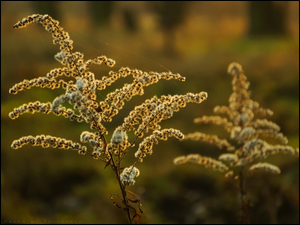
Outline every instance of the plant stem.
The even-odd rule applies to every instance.
[[[239,222],[243,224],[250,224],[250,219],[248,214],[248,210],[251,206],[250,207],[250,203],[247,197],[246,192],[244,188],[244,182],[243,171],[243,167],[240,171],[239,176],[239,186],[241,206],[241,210],[240,214]]]
[[[124,186],[124,184],[123,186],[120,180],[120,177],[119,170],[115,164],[113,157],[111,152],[109,152],[111,159],[112,163],[111,166],[116,175],[116,179],[118,180],[118,183],[122,193],[123,201],[124,206],[125,204],[128,220],[130,225],[131,223],[132,225],[132,220],[130,214],[128,203],[126,196],[127,194],[126,195],[126,190]]]

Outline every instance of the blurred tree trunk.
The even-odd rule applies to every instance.
[[[283,36],[287,34],[287,28],[286,24],[288,8],[288,2],[284,1],[250,1],[249,4],[250,27],[249,32],[249,36],[253,36],[255,37],[262,36]]]
[[[109,23],[112,13],[115,2],[113,1],[88,1],[88,8],[92,22],[94,26],[102,26]]]
[[[176,56],[177,53],[175,45],[175,36],[176,28],[183,22],[185,18],[187,13],[187,9],[189,2],[190,1],[153,1],[155,2],[151,2],[153,10],[158,14],[159,24],[159,26],[163,29],[164,35],[164,53],[167,55],[172,56]]]
[[[136,14],[133,9],[127,8],[129,9],[124,8],[122,12],[124,20],[124,23],[127,29],[128,30],[133,33],[137,31],[138,28]]]

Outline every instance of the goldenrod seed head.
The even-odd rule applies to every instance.
[[[272,173],[276,174],[280,174],[281,171],[280,170],[277,166],[267,163],[258,163],[253,165],[249,168],[249,172],[258,172],[263,171]]]
[[[239,64],[235,62],[231,63],[228,67],[227,72],[232,75],[235,75],[233,74],[239,73],[243,71],[242,68],[243,67]]]
[[[83,80],[80,78],[78,80],[77,78],[76,84],[76,88],[79,90],[85,89],[83,88],[86,86],[87,82],[87,80]]]
[[[130,166],[131,167],[126,167],[122,172],[120,175],[120,179],[123,185],[134,185],[135,181],[134,178],[139,176],[140,172],[136,167]]]
[[[178,156],[180,157],[176,157],[173,161],[173,162],[175,165],[179,165],[187,162],[186,156]]]
[[[119,127],[117,128],[116,128],[113,134],[111,139],[111,143],[118,144],[120,144],[127,140],[128,137],[127,136],[126,132],[120,129],[122,128]]]
[[[219,157],[219,160],[225,161],[227,162],[234,163],[238,161],[238,158],[236,154],[224,153],[225,154],[221,154]]]

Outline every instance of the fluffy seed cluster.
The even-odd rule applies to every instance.
[[[135,157],[137,158],[139,162],[143,162],[143,158],[145,158],[147,154],[150,155],[154,152],[152,150],[154,142],[157,145],[159,140],[167,140],[168,138],[173,136],[180,140],[184,139],[184,135],[178,130],[171,128],[170,129],[156,130],[149,136],[145,138],[144,139],[139,145],[138,151],[135,153]]]
[[[202,156],[199,154],[190,154],[186,156],[182,156],[176,157],[173,161],[175,165],[177,165],[189,162],[198,164],[203,165],[207,168],[211,168],[215,170],[220,170],[218,171],[224,172],[228,170],[228,168],[226,165],[219,161],[209,157]]]
[[[231,153],[224,153],[219,156],[218,162],[224,162],[230,167],[245,166],[250,173],[258,171],[264,171],[277,174],[281,172],[277,166],[261,162],[254,164],[254,160],[259,159],[264,159],[271,155],[280,153],[291,154],[299,157],[299,148],[294,149],[293,147],[286,145],[288,142],[287,138],[280,132],[280,127],[275,123],[266,119],[259,119],[255,117],[256,115],[265,116],[270,116],[274,113],[271,110],[260,107],[258,102],[253,101],[250,97],[250,93],[248,90],[250,84],[245,76],[241,65],[237,63],[231,63],[228,67],[228,73],[233,77],[232,82],[232,88],[233,92],[229,98],[229,106],[216,106],[213,112],[220,114],[224,114],[228,117],[214,116],[204,116],[194,119],[195,124],[209,124],[221,125],[228,132],[230,137],[227,139],[221,139],[216,135],[209,135],[204,133],[198,132],[186,134],[184,140],[189,140],[202,141],[216,145],[219,149],[224,149]],[[184,156],[180,156],[173,161],[177,165],[190,161]],[[263,138],[270,137],[280,142],[282,144],[274,145],[267,143]],[[228,171],[225,176],[232,176],[234,171]],[[192,155],[198,163],[199,156]],[[210,162],[208,160],[201,164],[205,164]]]
[[[85,155],[87,151],[87,150],[86,146],[81,146],[81,144],[74,142],[71,140],[67,140],[63,138],[51,136],[49,135],[40,135],[33,137],[35,136],[28,135],[30,136],[25,136],[13,141],[11,145],[12,149],[17,149],[22,147],[25,145],[29,144],[33,146],[41,146],[44,148],[52,147],[53,148],[66,149],[77,150],[79,154]]]
[[[280,170],[277,166],[267,163],[256,163],[258,164],[252,165],[249,169],[250,173],[262,171],[264,171],[276,174],[280,174],[281,171]]]
[[[137,161],[142,162],[146,155],[152,154],[153,143],[157,144],[159,140],[166,140],[170,137],[175,137],[183,140],[183,134],[178,130],[171,128],[162,130],[159,124],[162,120],[171,118],[174,113],[185,107],[187,103],[200,103],[207,99],[207,92],[193,93],[188,93],[184,95],[169,95],[147,99],[140,105],[131,110],[121,125],[116,127],[109,142],[107,137],[108,133],[105,123],[109,123],[123,108],[126,102],[136,95],[143,95],[145,87],[156,83],[163,79],[168,80],[173,79],[184,82],[186,78],[177,73],[165,72],[143,71],[135,68],[123,67],[116,71],[110,71],[107,75],[97,79],[94,73],[90,71],[90,66],[94,64],[99,65],[104,64],[110,67],[114,66],[116,62],[112,59],[102,55],[92,59],[85,59],[83,53],[74,51],[73,42],[67,32],[60,26],[58,21],[47,15],[34,14],[24,18],[15,24],[13,28],[23,28],[32,23],[39,23],[49,32],[55,45],[59,45],[59,51],[53,58],[60,63],[61,67],[52,69],[45,76],[19,82],[9,89],[9,93],[14,94],[35,87],[54,89],[62,88],[65,92],[51,101],[45,103],[38,101],[21,105],[8,114],[11,119],[15,119],[24,113],[52,113],[57,116],[62,116],[72,121],[89,123],[91,131],[83,131],[80,136],[80,142],[89,145],[85,146],[62,138],[42,135],[34,137],[28,135],[12,142],[12,148],[17,149],[28,143],[34,146],[40,145],[44,147],[61,148],[78,150],[78,153],[83,155],[87,153],[97,159],[104,161],[119,173],[121,161],[130,148],[134,146],[137,138],[141,138],[151,130],[153,132],[141,141],[135,154],[136,160],[131,166],[123,170],[121,177],[123,185],[134,185],[134,178],[140,173],[135,166]],[[104,90],[118,80],[128,76],[132,77],[132,83],[126,83],[120,88],[108,93],[101,101],[97,100],[96,92]],[[134,130],[135,139],[129,143],[127,133]],[[71,108],[66,107],[71,104]]]
[[[134,185],[135,183],[135,182],[134,178],[139,176],[140,172],[136,167],[132,166],[128,167],[126,167],[122,172],[120,175],[120,179],[123,185],[127,186],[130,185]]]

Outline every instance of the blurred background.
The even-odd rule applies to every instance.
[[[132,99],[107,127],[110,135],[134,107],[154,95],[179,94],[208,91],[208,100],[198,105],[192,103],[161,124],[163,128],[173,127],[187,133],[198,131],[228,137],[218,126],[193,124],[193,119],[205,115],[213,115],[214,105],[228,105],[228,98],[232,92],[231,78],[226,72],[229,64],[234,61],[241,64],[250,83],[251,97],[263,107],[271,109],[275,114],[267,119],[277,123],[289,140],[289,145],[295,148],[299,146],[299,1],[218,2],[170,1],[166,2],[90,1],[1,1],[1,223],[127,223],[125,211],[114,206],[110,200],[111,193],[119,193],[117,182],[112,171],[100,161],[93,160],[90,156],[80,156],[76,152],[28,146],[13,151],[10,146],[12,141],[24,135],[48,134],[78,141],[81,132],[90,128],[87,124],[79,124],[51,114],[24,114],[15,120],[8,118],[9,112],[24,103],[38,100],[44,102],[51,101],[64,91],[35,88],[12,95],[8,95],[9,88],[20,81],[46,75],[52,69],[61,66],[53,57],[59,50],[58,46],[52,44],[52,37],[38,24],[32,24],[24,29],[12,29],[13,25],[23,18],[34,13],[47,14],[60,21],[60,25],[69,33],[74,43],[74,50],[83,52],[86,60],[103,54],[117,62],[112,70],[116,71],[123,66],[149,71],[163,72],[168,70],[186,77],[185,82],[163,80],[145,89],[145,94]],[[225,179],[221,173],[212,171],[198,165],[190,164],[174,166],[173,159],[180,155],[194,153],[217,157],[221,150],[205,143],[188,141],[181,142],[173,138],[154,146],[153,155],[146,157],[143,163],[138,164],[141,173],[131,190],[140,196],[143,212],[141,223],[238,223],[239,204],[238,187],[234,181]],[[274,155],[266,160],[279,166],[282,171],[280,175],[261,174],[247,178],[246,189],[253,206],[249,214],[252,223],[299,223],[299,158],[287,155]],[[109,92],[132,80],[123,78],[103,92],[98,92],[100,100]],[[102,66],[90,66],[98,79],[109,72],[110,68]],[[133,151],[123,165],[130,166],[134,160]]]

